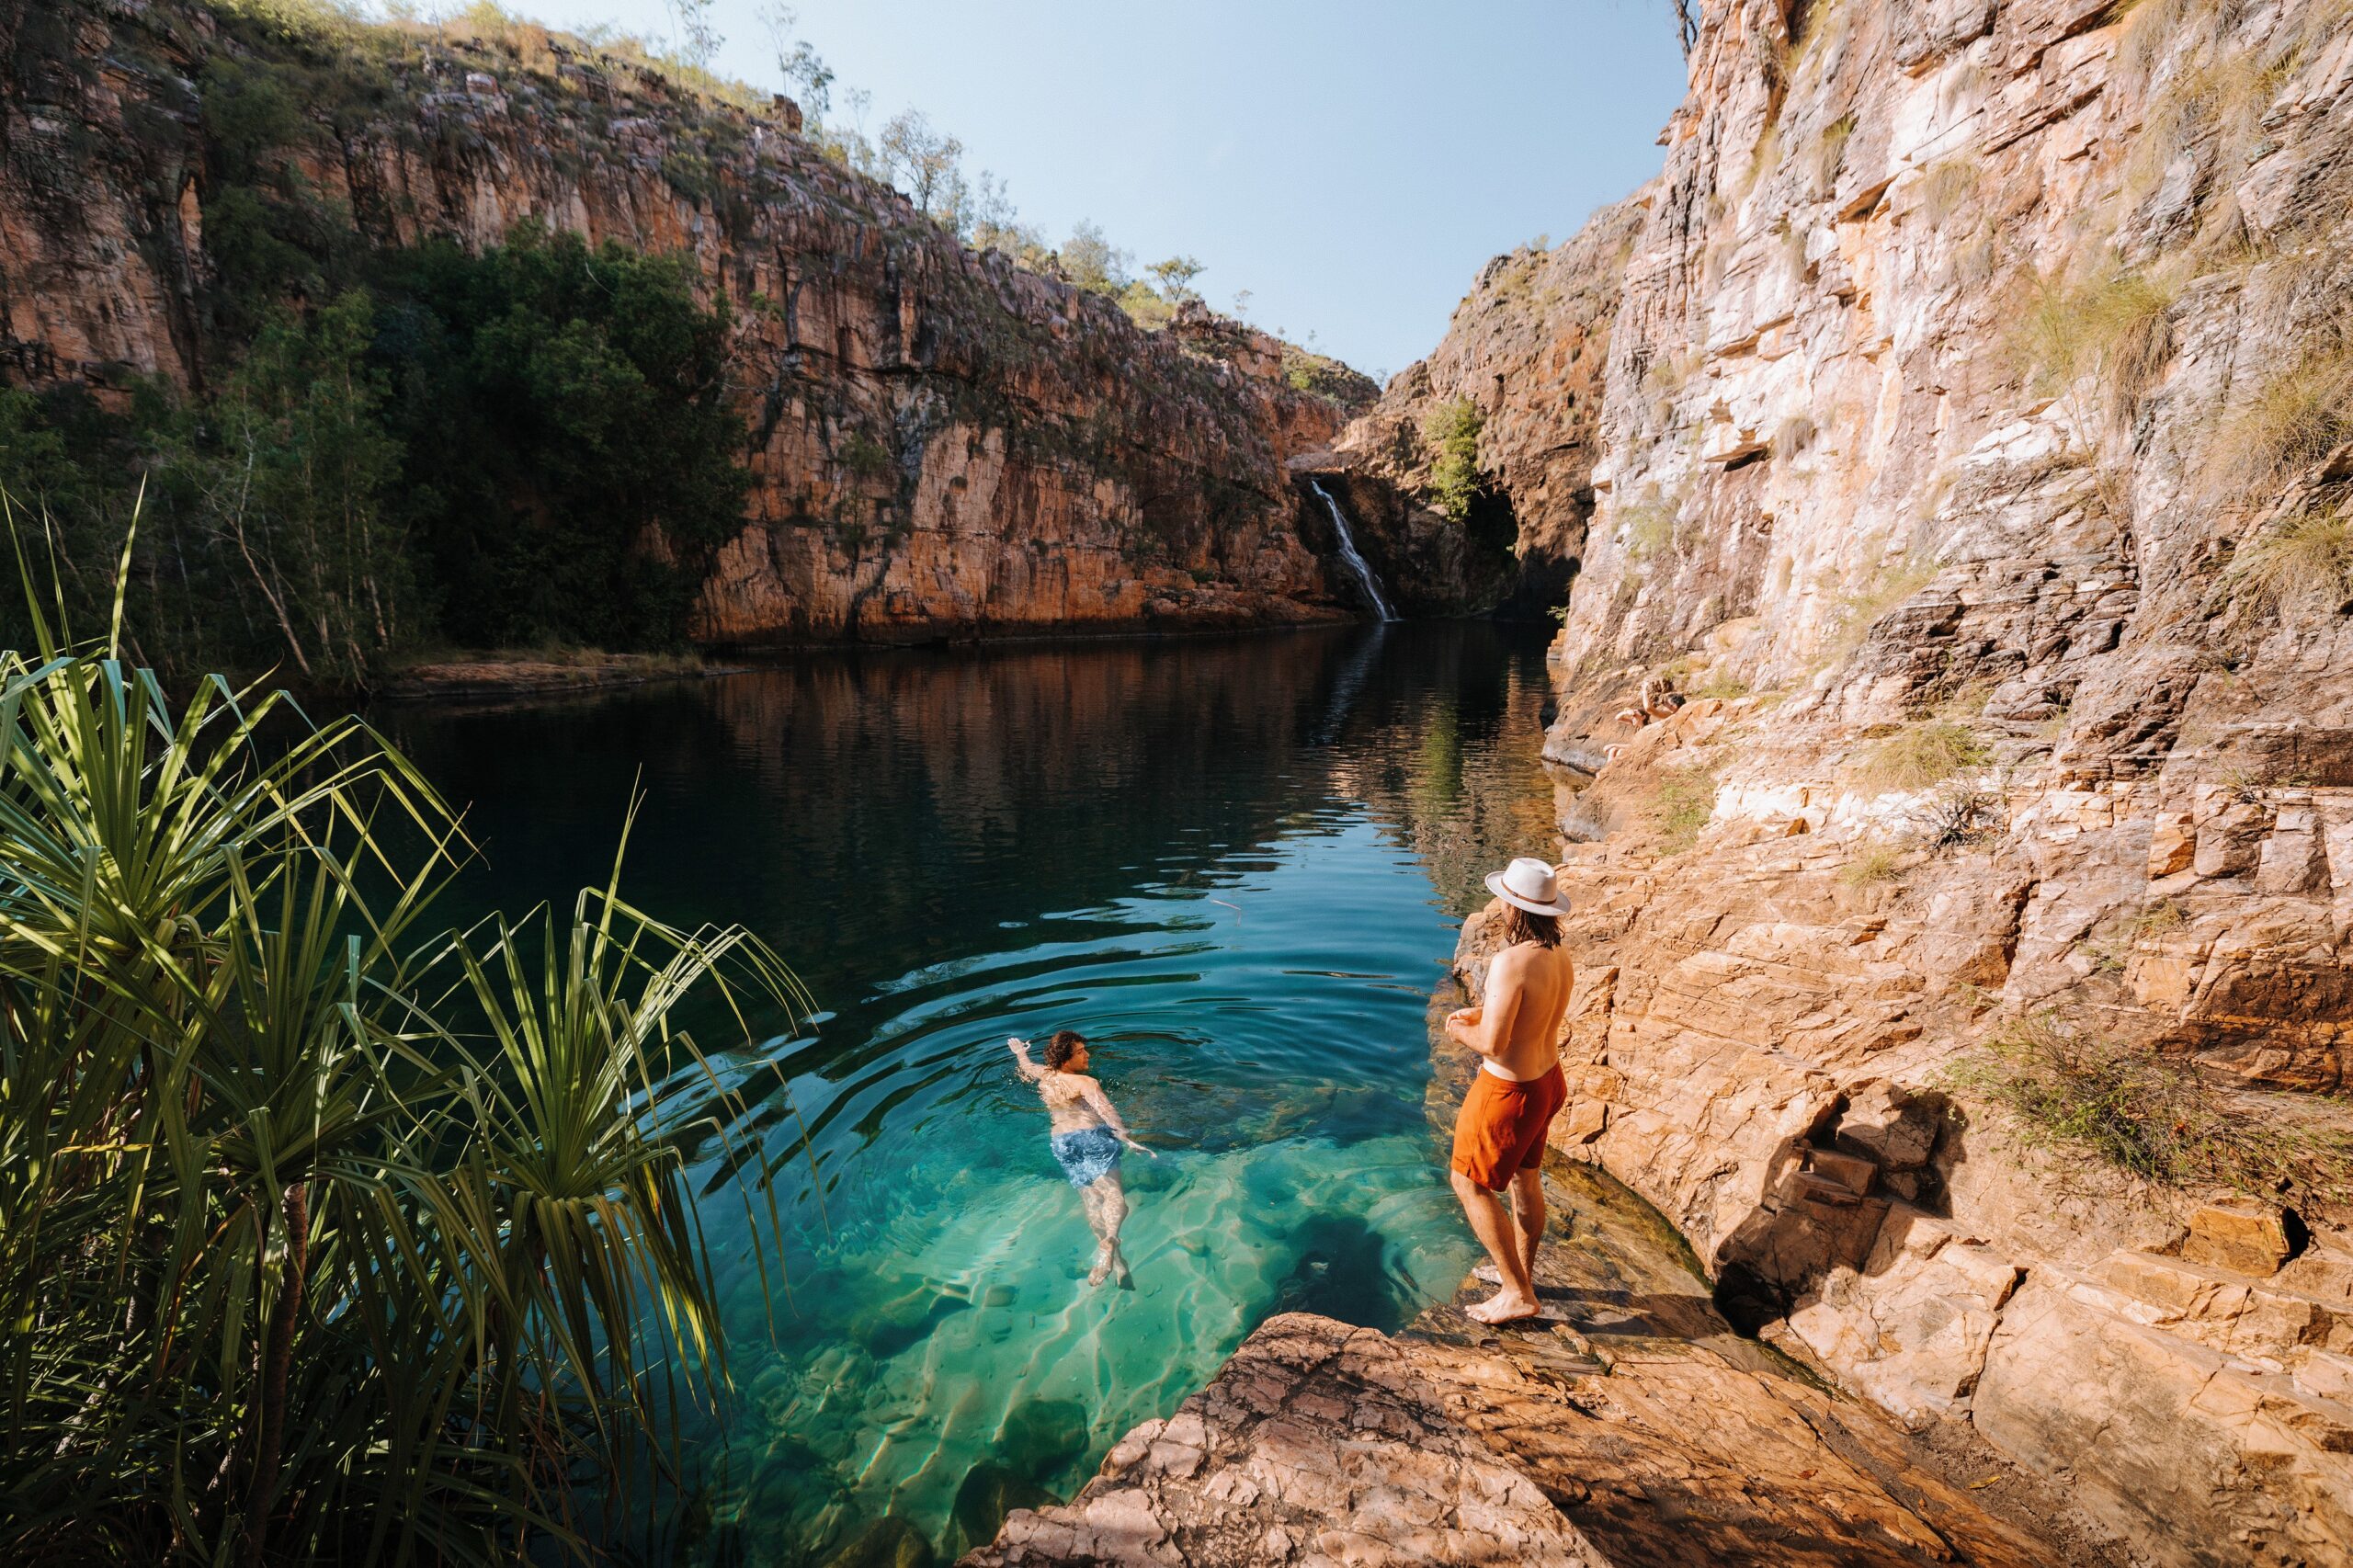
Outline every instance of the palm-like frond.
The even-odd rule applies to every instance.
[[[687,1151],[733,1116],[720,1071],[675,1019],[695,993],[712,992],[739,1040],[754,1006],[801,1012],[805,1001],[779,958],[741,929],[675,930],[625,903],[614,883],[583,892],[567,926],[551,914],[419,939],[420,922],[465,847],[452,813],[411,766],[357,720],[313,726],[280,694],[210,680],[177,710],[154,677],[108,654],[49,647],[0,659],[0,1559],[278,1562],[510,1561],[526,1537],[574,1545],[567,1497],[584,1475],[611,1471],[725,1379],[708,1255],[686,1177]]]

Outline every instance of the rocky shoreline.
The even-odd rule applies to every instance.
[[[1014,1512],[995,1543],[961,1560],[965,1568],[1086,1563],[1220,1568],[1229,1564],[1560,1564],[1566,1568],[1756,1562],[1821,1568],[1947,1562],[1990,1568],[2120,1568],[2129,1561],[2047,1483],[2005,1461],[1961,1426],[1913,1434],[1860,1401],[1833,1392],[1798,1363],[1730,1327],[1660,1217],[1607,1176],[1556,1153],[1546,1172],[1553,1230],[1540,1256],[1539,1291],[1569,1323],[1499,1330],[1472,1323],[1459,1307],[1484,1292],[1469,1280],[1454,1303],[1432,1308],[1395,1336],[1305,1314],[1279,1315],[1252,1334],[1214,1381],[1169,1417],[1130,1432],[1070,1505]],[[1467,1053],[1440,1044],[1432,1119],[1447,1119],[1469,1076]]]
[[[2032,1562],[2123,1560],[2157,1568],[2344,1568],[2353,1562],[2353,13],[2339,0],[2291,6],[1972,0],[1887,6],[1735,0],[1706,7],[1660,176],[1568,245],[1500,258],[1481,275],[1441,346],[1335,443],[1376,518],[1431,506],[1442,431],[1472,429],[1489,497],[1576,567],[1555,653],[1558,818],[1582,983],[1565,1049],[1574,1084],[1555,1142],[1632,1188],[1688,1242],[1712,1301],[1843,1396],[1806,1419],[1989,1462],[1958,1494],[1977,1511],[1932,1517],[1933,1487],[1873,1470],[1872,1539],[1809,1535],[1828,1562],[2003,1561],[2005,1494],[2048,1483],[2062,1500],[2021,1506]],[[1348,1378],[1382,1388],[1377,1420],[1431,1424],[1447,1444],[1522,1394],[1514,1345],[1440,1353],[1433,1317],[1393,1345],[1286,1321],[1192,1407],[1209,1446],[1155,1433],[1065,1509],[1010,1526],[996,1561],[1185,1561],[1215,1549],[1203,1488],[1252,1482],[1295,1561],[1381,1561],[1351,1533],[1301,1540],[1279,1506],[1290,1461],[1354,1475],[1341,1514],[1390,1508],[1378,1464],[1347,1471]],[[1476,1494],[1414,1480],[1392,1525],[1464,1532],[1486,1517],[1485,1560],[1784,1562],[1812,1549],[1761,1536],[1654,1550],[1564,1483],[1546,1528],[1518,1510],[1553,1444],[1605,1474],[1580,1407],[1658,1386],[1620,1358],[1609,1374],[1558,1372]],[[1715,1510],[1793,1510],[1832,1471],[1803,1461],[1768,1485],[1695,1462],[1745,1418],[1719,1389],[1704,1419],[1674,1433],[1677,1481],[1628,1511],[1665,1532]],[[1474,921],[1458,963],[1475,991],[1483,940]],[[1648,1415],[1629,1415],[1602,1448],[1630,1453]],[[1108,1506],[1129,1535],[1079,1534]]]

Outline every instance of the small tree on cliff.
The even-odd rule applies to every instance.
[[[799,19],[794,7],[772,2],[761,6],[756,14],[772,40],[782,81],[793,91],[811,125],[816,125],[831,108],[831,87],[836,76],[806,40],[797,37]]]
[[[1677,22],[1678,40],[1683,54],[1688,58],[1698,40],[1701,0],[1670,0]]]
[[[1433,451],[1429,483],[1440,511],[1456,523],[1465,522],[1484,483],[1478,463],[1478,442],[1483,420],[1476,403],[1460,397],[1439,404],[1426,417],[1422,435]]]
[[[1199,295],[1189,285],[1205,268],[1202,263],[1188,256],[1174,256],[1151,266],[1148,269],[1159,281],[1162,291],[1172,304],[1199,299]]]
[[[947,222],[952,229],[968,193],[960,164],[964,148],[960,139],[936,131],[922,112],[911,110],[897,115],[884,126],[878,142],[890,180],[909,197],[921,214]]]
[[[713,0],[665,0],[665,6],[674,24],[674,49],[679,61],[696,70],[708,71],[725,40],[714,25],[711,16]]]
[[[1062,270],[1070,282],[1091,291],[1116,294],[1127,288],[1131,255],[1110,244],[1098,226],[1082,220],[1057,254]]]

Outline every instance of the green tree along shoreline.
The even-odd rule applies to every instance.
[[[209,669],[276,667],[309,687],[359,687],[398,652],[440,640],[481,646],[563,642],[642,650],[676,646],[710,555],[739,529],[749,478],[739,459],[744,426],[727,402],[727,316],[697,301],[688,263],[526,227],[480,256],[446,243],[369,255],[335,268],[363,277],[314,306],[265,309],[241,360],[205,394],[182,401],[156,382],[141,383],[111,412],[84,390],[0,389],[0,474],[47,536],[32,540],[37,577],[53,582],[71,624],[102,620],[126,543],[131,551],[126,598],[139,661],[180,680]],[[32,645],[14,608],[0,612],[0,644]]]
[[[208,679],[176,710],[155,675],[101,653],[0,653],[0,1557],[11,1562],[472,1563],[588,1554],[574,1504],[579,1486],[665,1469],[682,1403],[718,1396],[727,1375],[688,1162],[725,1149],[736,1101],[676,1015],[689,996],[715,991],[731,1041],[806,1013],[797,984],[774,954],[740,928],[678,931],[630,905],[613,882],[582,892],[574,910],[427,935],[431,900],[467,850],[452,817],[415,770],[355,719],[312,729],[276,694]]]

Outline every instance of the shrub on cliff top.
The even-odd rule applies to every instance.
[[[1283,341],[1280,346],[1280,360],[1284,381],[1295,390],[1321,397],[1351,415],[1367,407],[1379,398],[1381,388],[1375,381],[1339,360]]]
[[[1947,1075],[1953,1088],[2006,1111],[2018,1139],[2028,1147],[2089,1155],[2147,1182],[2172,1187],[2219,1186],[2273,1199],[2296,1187],[2336,1199],[2353,1194],[2353,1132],[2278,1096],[2264,1103],[2210,1083],[2194,1066],[2174,1062],[2040,1014],[2017,1019],[1991,1036]]]

